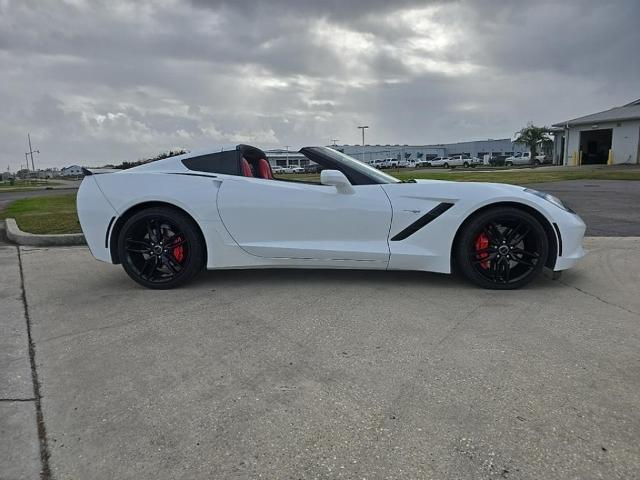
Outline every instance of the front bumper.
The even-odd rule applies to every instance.
[[[583,240],[586,229],[586,225],[578,215],[570,212],[564,212],[559,217],[555,223],[559,232],[558,247],[558,254],[553,271],[559,271],[569,269],[585,256],[585,251],[583,248]]]

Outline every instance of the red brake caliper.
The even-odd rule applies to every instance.
[[[181,245],[174,247],[174,248],[172,252],[175,259],[180,263],[183,261],[184,257],[184,250],[182,245]],[[182,240],[182,236],[178,236],[175,241],[178,243]]]
[[[475,244],[475,248],[476,252],[484,250],[488,248],[490,243],[488,238],[483,231],[476,239]],[[485,260],[480,263],[480,266],[484,269],[489,269],[489,260]],[[477,258],[482,259],[489,257],[489,253],[485,252],[477,254]]]

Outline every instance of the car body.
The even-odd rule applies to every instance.
[[[544,154],[536,155],[532,161],[531,152],[518,152],[513,155],[506,158],[505,163],[506,166],[521,165],[538,165],[546,163],[550,162]]]
[[[293,167],[292,169],[292,173],[299,173],[297,174],[305,173],[305,168],[303,167]]]
[[[442,167],[449,168],[448,157],[437,157],[428,161],[428,165],[432,167]]]
[[[398,168],[400,163],[398,159],[396,158],[384,158],[380,164],[380,169],[385,169]]]
[[[322,169],[323,168],[319,165],[315,164],[312,164],[305,167],[304,168],[304,173],[320,173]]]
[[[403,160],[399,162],[398,167],[401,168],[416,168],[416,161],[411,159],[406,159],[408,160]]]
[[[272,166],[272,173],[274,174],[278,174],[285,173],[285,168],[281,166]]]
[[[140,284],[152,288],[168,288],[180,285],[204,267],[208,269],[252,268],[313,268],[409,270],[449,273],[458,268],[471,280],[486,288],[516,288],[532,280],[544,266],[556,272],[569,268],[583,256],[582,241],[586,225],[556,198],[515,185],[427,180],[400,181],[368,165],[327,147],[304,147],[299,152],[322,167],[320,182],[311,184],[307,179],[274,179],[265,153],[257,148],[241,144],[234,150],[219,152],[193,152],[110,174],[86,174],[77,194],[78,215],[88,245],[95,258],[113,264],[121,263],[129,275]]]

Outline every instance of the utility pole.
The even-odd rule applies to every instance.
[[[33,150],[30,138],[30,133],[28,133],[29,152],[25,153],[25,156],[30,155],[32,167],[32,169],[35,173],[35,168],[34,164],[33,153],[40,153],[39,150]],[[27,161],[27,170],[28,168],[28,159]]]
[[[289,160],[288,158],[289,148],[290,147],[289,145],[285,145],[284,147],[286,150],[286,165],[288,168],[289,164]]]
[[[331,140],[333,143],[333,145],[331,146],[336,147],[337,145],[337,141],[340,139],[333,139]]]
[[[361,129],[362,133],[362,162],[365,162],[364,158],[365,156],[365,129],[369,128],[369,126],[365,126],[359,126],[356,128]]]

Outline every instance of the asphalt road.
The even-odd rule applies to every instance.
[[[587,236],[640,236],[640,182],[634,181],[618,181],[600,180],[596,181],[582,180],[574,181],[550,182],[530,186],[542,191],[548,192],[560,198],[581,216],[587,225]]]
[[[494,478],[631,479],[640,475],[640,295],[640,239],[586,239],[587,258],[557,281],[544,278],[520,292],[481,291],[449,276],[407,272],[311,271],[276,270],[207,272],[187,288],[170,291],[143,290],[127,278],[121,268],[94,261],[85,248],[21,249],[21,263],[15,247],[0,247],[2,316],[0,350],[0,470],[6,478],[36,478],[41,465],[36,422],[39,399],[44,423],[40,435],[53,479],[191,479],[234,478],[323,479],[471,479]],[[26,324],[30,324],[35,357],[30,365]],[[33,391],[32,372],[38,375],[41,397]]]

